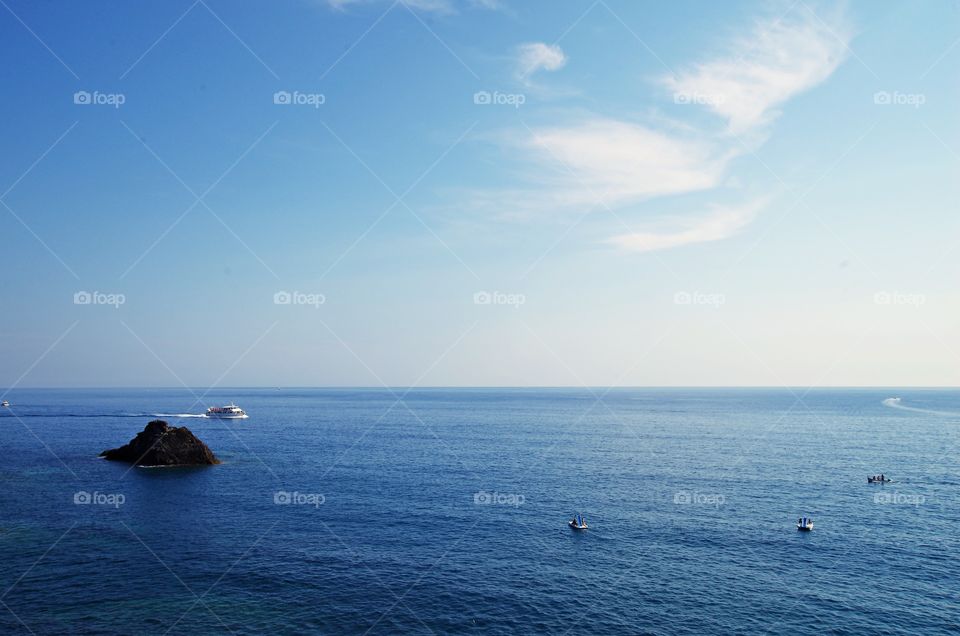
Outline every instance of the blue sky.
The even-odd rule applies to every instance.
[[[753,3],[520,2],[516,0],[303,0],[287,2],[42,3],[5,0],[0,12],[3,151],[0,155],[2,304],[0,319],[0,386],[651,385],[953,385],[959,381],[958,224],[960,10],[951,2]]]

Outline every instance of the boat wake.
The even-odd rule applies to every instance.
[[[882,403],[885,406],[902,410],[920,413],[949,417],[960,417],[960,413],[919,408],[903,405],[900,397],[892,397],[883,400]]]
[[[89,419],[114,418],[143,418],[147,417],[172,418],[207,418],[207,414],[185,413],[179,413],[175,414],[167,413],[57,413],[35,412],[16,412],[5,409],[0,412],[0,417],[33,418],[85,418]]]
[[[90,419],[95,418],[99,419],[106,418],[134,418],[155,417],[159,415],[148,413],[61,413],[35,412],[6,412],[0,411],[0,417],[35,418],[83,418]],[[201,417],[203,416],[191,415],[189,417]]]
[[[174,414],[154,413],[150,416],[157,417],[184,418],[207,418],[207,414],[198,414],[184,413]]]

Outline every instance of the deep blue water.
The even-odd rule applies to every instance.
[[[10,410],[0,410],[0,633],[101,634],[487,633],[692,634],[714,633],[957,634],[960,622],[960,392],[940,390],[817,390],[549,389],[414,390],[400,402],[388,390],[217,390],[198,404],[187,390],[14,390]],[[197,469],[141,469],[96,459],[99,452],[125,443],[157,413],[196,413],[233,399],[251,415],[246,421],[163,418],[191,429],[224,461],[220,466]],[[576,534],[565,523],[580,510],[591,528]],[[794,522],[803,514],[814,518],[813,533],[797,533]],[[883,472],[896,482],[869,486],[865,476]],[[902,397],[899,409],[882,404],[892,394]],[[102,503],[75,504],[83,491]]]

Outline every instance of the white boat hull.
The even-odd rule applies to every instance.
[[[209,418],[224,419],[242,419],[247,417],[246,412],[235,404],[232,403],[222,407],[212,407],[207,410],[206,415]]]

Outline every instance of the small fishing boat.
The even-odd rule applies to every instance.
[[[569,526],[576,530],[583,530],[588,529],[588,525],[579,513],[577,513],[574,519],[569,521]]]
[[[814,526],[812,519],[805,517],[801,517],[803,518],[798,519],[797,526],[798,531],[812,531]]]
[[[878,476],[872,476],[867,478],[867,483],[888,483],[893,481],[893,480],[886,478],[885,475],[880,475]]]
[[[0,407],[9,407],[10,405],[8,400],[4,399],[5,400],[0,401]]]

